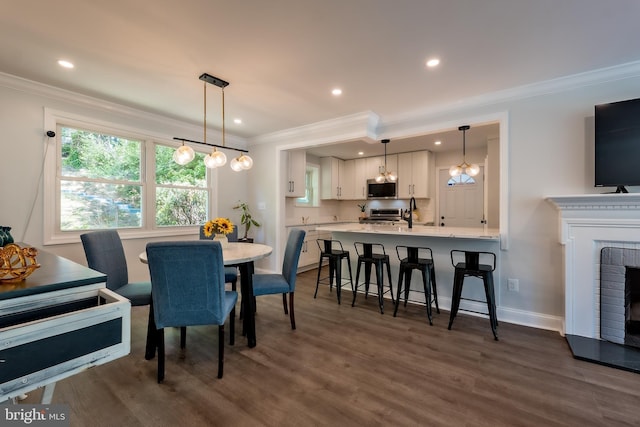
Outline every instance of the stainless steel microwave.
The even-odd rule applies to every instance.
[[[367,199],[397,199],[397,182],[384,182],[380,183],[373,179],[369,179],[367,182]]]

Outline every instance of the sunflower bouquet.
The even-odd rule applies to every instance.
[[[210,237],[214,234],[228,234],[232,232],[234,226],[232,222],[227,218],[223,218],[219,217],[214,219],[207,221],[204,226],[204,233],[206,237]]]

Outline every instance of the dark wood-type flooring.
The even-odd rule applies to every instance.
[[[148,308],[135,306],[132,311],[132,349],[128,356],[58,382],[52,403],[70,404],[71,426],[351,426],[393,425],[398,426],[640,426],[640,375],[573,359],[565,339],[557,333],[503,323],[499,327],[500,341],[493,341],[488,319],[459,314],[451,331],[447,330],[448,312],[434,313],[434,326],[427,324],[424,306],[401,307],[395,319],[391,301],[385,301],[386,314],[380,315],[375,298],[359,295],[356,307],[351,308],[351,291],[342,291],[343,304],[338,306],[334,292],[323,286],[314,300],[316,269],[299,274],[296,293],[296,330],[292,332],[279,295],[259,297],[256,321],[258,346],[249,350],[238,326],[235,347],[227,345],[223,380],[217,379],[217,327],[190,327],[185,351],[180,351],[177,329],[167,330],[167,355],[166,378],[163,384],[156,384],[156,360],[146,361],[143,356]],[[40,391],[34,391],[25,402],[38,403]]]

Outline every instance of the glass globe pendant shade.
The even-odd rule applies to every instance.
[[[195,156],[195,152],[190,146],[182,145],[175,151],[173,155],[173,159],[177,164],[181,165],[185,165],[192,161]]]
[[[385,180],[385,175],[383,174],[378,174],[380,175],[376,176],[375,181],[378,183],[383,183]]]
[[[394,182],[397,180],[397,175],[393,172],[388,172],[387,171],[386,176],[387,181]]]
[[[478,164],[471,164],[466,167],[466,174],[473,177],[474,176],[475,176],[480,172],[480,168]]]
[[[462,174],[462,167],[457,165],[453,165],[449,170],[449,173],[451,177],[456,177]]]
[[[253,161],[251,157],[245,154],[243,154],[237,158],[243,170],[247,170],[251,169],[253,165]]]
[[[225,165],[227,161],[226,155],[222,152],[218,151],[214,149],[209,155],[205,156],[204,161],[206,167],[211,169],[219,167]]]
[[[230,162],[230,166],[233,171],[238,172],[243,170],[242,167],[241,162],[237,159],[239,158],[235,158]]]

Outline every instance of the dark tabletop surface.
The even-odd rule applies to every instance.
[[[30,295],[97,283],[106,282],[106,275],[74,262],[41,249],[37,247],[38,251],[36,260],[40,267],[34,271],[31,275],[21,282],[14,283],[0,282],[0,300]],[[28,244],[18,243],[22,247],[29,246]]]

